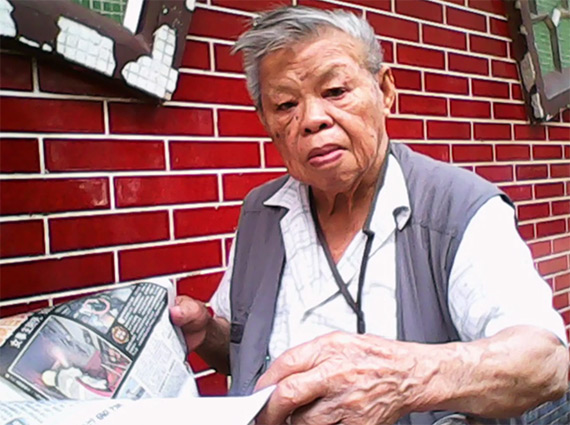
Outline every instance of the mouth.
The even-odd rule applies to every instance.
[[[342,156],[344,149],[337,145],[330,144],[321,147],[312,149],[309,153],[308,157],[308,161],[310,165],[317,167],[321,167],[332,163],[336,161]]]

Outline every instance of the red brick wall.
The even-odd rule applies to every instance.
[[[122,282],[153,276],[170,276],[177,281],[180,292],[206,300],[212,294],[226,265],[226,257],[235,229],[242,197],[252,187],[283,172],[280,160],[258,121],[245,89],[239,58],[229,55],[230,46],[254,11],[293,0],[260,1],[205,0],[199,3],[190,29],[179,84],[173,100],[161,107],[138,103],[106,84],[74,70],[58,68],[44,61],[4,51],[0,60],[1,129],[0,154],[0,314],[7,315]],[[465,167],[500,185],[516,201],[520,222],[520,231],[531,247],[538,269],[554,289],[554,304],[570,324],[570,111],[546,125],[532,127],[527,123],[502,0],[451,0],[447,1],[381,0],[335,1],[297,0],[299,4],[326,7],[340,6],[366,15],[382,40],[386,59],[393,67],[399,94],[389,126],[390,135],[431,156]],[[223,393],[224,378],[207,374],[200,382],[203,393]],[[207,369],[198,359],[192,359],[197,370]]]

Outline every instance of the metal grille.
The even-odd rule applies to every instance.
[[[72,0],[72,1],[81,5],[102,15],[110,18],[116,21],[122,25],[124,20],[126,7],[128,0]]]

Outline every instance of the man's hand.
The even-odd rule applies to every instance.
[[[185,337],[187,346],[189,351],[193,351],[205,341],[207,326],[212,318],[207,309],[204,303],[186,296],[178,296],[175,301],[175,305],[170,310],[171,320],[174,325],[181,327]]]
[[[418,354],[415,350],[419,345],[387,340],[379,337],[335,332],[318,338],[288,351],[278,358],[258,382],[257,389],[276,384],[277,388],[257,420],[257,425],[282,425],[291,414],[291,424],[307,424],[324,425],[341,423],[345,425],[387,424],[395,422],[408,411],[409,401],[413,396],[414,388],[421,383],[417,375]]]
[[[175,306],[171,307],[170,312],[172,323],[177,326],[181,327],[184,334],[187,346],[190,352],[195,351],[211,366],[215,368],[218,372],[225,374],[229,374],[229,341],[230,325],[225,319],[217,317],[212,317],[204,303],[186,296],[180,296],[176,298]]]

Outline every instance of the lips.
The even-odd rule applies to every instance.
[[[337,145],[330,144],[321,147],[312,149],[309,153],[308,158],[309,163],[313,166],[319,167],[322,166],[327,165],[338,160],[343,153],[344,149]]]

